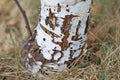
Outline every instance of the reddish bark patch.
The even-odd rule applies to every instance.
[[[57,38],[60,37],[60,36],[52,32],[47,29],[41,24],[40,25],[43,31],[50,35],[50,34],[55,37]]]
[[[79,17],[76,15],[71,15],[73,14],[69,15],[66,15],[65,18],[62,19],[64,19],[63,24],[63,28],[62,26],[61,30],[64,35],[63,39],[62,37],[62,42],[56,42],[55,43],[54,38],[53,38],[52,42],[61,46],[61,51],[58,51],[61,53],[61,57],[57,60],[59,61],[62,57],[64,55],[63,52],[64,51],[69,47],[71,46],[69,45],[73,43],[69,43],[68,40],[67,40],[70,34],[69,31],[71,28],[72,24],[70,23],[74,17]],[[78,28],[80,27],[77,27],[76,31],[78,32]],[[80,25],[80,21],[78,25],[79,26]],[[73,52],[70,53],[73,54],[74,50]],[[55,54],[54,52],[53,56]],[[77,37],[79,36],[74,36]],[[55,52],[56,52],[56,51],[55,50]]]
[[[64,37],[62,39],[62,43],[60,45],[62,49],[62,51],[66,50],[69,46],[70,48],[70,46],[67,39],[68,39],[69,35],[69,31],[72,25],[71,23],[70,23],[73,17],[76,17],[76,15],[71,15],[73,14],[69,15],[66,15],[64,19],[62,30],[62,32],[64,35]]]
[[[81,22],[79,19],[79,21],[76,29],[76,33],[74,36],[73,35],[71,40],[76,41],[82,39],[77,37],[80,35],[78,34]]]
[[[58,2],[57,7],[57,12],[61,12],[61,6]]]
[[[56,25],[57,25],[57,21],[56,23],[57,19],[57,17],[55,15],[51,10],[50,8],[49,11],[49,16],[45,18],[47,19],[45,21],[47,26],[49,23],[49,25],[52,29],[53,30],[54,30]],[[55,20],[55,23],[53,23],[53,20]]]

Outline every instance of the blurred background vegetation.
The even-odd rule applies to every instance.
[[[120,78],[120,0],[93,0],[93,3],[91,9],[91,15],[89,23],[88,36],[88,51],[87,53],[97,56],[101,60],[100,64],[96,66],[96,63],[100,63],[94,57],[91,58],[94,59],[90,63],[92,64],[88,66],[89,67],[83,69],[79,68],[73,68],[64,72],[63,73],[53,77],[53,75],[51,79],[45,79],[48,80],[63,80],[69,78],[77,78],[75,79],[81,78],[84,80],[119,80]],[[27,71],[20,67],[17,57],[19,52],[20,46],[21,44],[22,46],[22,41],[27,39],[28,38],[28,34],[26,29],[25,26],[24,20],[17,6],[14,1],[15,0],[0,0],[0,80],[35,80],[30,73],[28,74],[30,75],[24,75],[24,74],[29,72]],[[39,4],[40,4],[39,0],[19,0],[20,3],[26,12],[27,15],[29,20],[32,31],[34,29],[38,22],[39,16],[39,11],[40,7]]]
[[[14,47],[13,42],[11,39],[10,35],[11,35],[14,41],[14,42],[18,43],[18,41],[20,41],[26,38],[28,35],[27,31],[25,27],[26,26],[24,21],[23,17],[14,1],[15,0],[0,0],[0,56],[3,52],[4,54],[7,53],[11,53]],[[39,0],[34,1],[32,0],[21,0],[19,1],[22,6],[26,12],[27,15],[30,23],[30,25],[32,29],[33,31],[33,29],[37,24],[39,17],[39,4],[40,4]]]

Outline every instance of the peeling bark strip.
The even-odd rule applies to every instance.
[[[87,30],[89,13],[91,2],[91,0],[41,0],[41,19],[38,25],[35,29],[36,36],[35,36],[33,40],[26,44],[27,45],[29,46],[29,51],[28,53],[23,51],[25,53],[24,56],[21,56],[24,58],[25,64],[24,64],[28,69],[34,73],[39,72],[37,71],[44,70],[45,72],[46,73],[59,71],[63,71],[69,64],[83,53],[85,53],[86,45],[86,34]],[[35,48],[33,47],[36,46]]]

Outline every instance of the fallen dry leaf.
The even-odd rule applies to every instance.
[[[87,37],[90,42],[94,42],[96,39],[92,34],[88,33]]]
[[[99,57],[104,54],[104,52],[100,50],[96,52],[95,55]]]
[[[0,72],[4,72],[3,71],[5,68],[1,66],[0,67]]]
[[[18,21],[14,19],[10,20],[7,22],[8,27],[9,26],[15,26],[13,27],[18,26]]]
[[[96,39],[100,41],[101,42],[105,37],[109,31],[110,29],[110,27],[106,25],[102,25],[104,26],[98,26],[91,30],[92,35],[91,36],[93,37],[88,36],[92,39],[91,40],[96,40]],[[95,39],[94,38],[95,36]]]
[[[6,47],[5,49],[4,47],[4,52],[7,54],[11,53],[14,49],[11,47]]]
[[[102,11],[102,7],[97,5],[95,5],[91,6],[91,8],[92,14],[96,14],[101,12]]]

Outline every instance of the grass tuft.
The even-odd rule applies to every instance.
[[[115,1],[109,0],[94,0],[92,8],[89,27],[88,36],[88,52],[80,57],[80,58],[73,63],[75,65],[70,68],[71,69],[66,69],[64,72],[60,73],[56,73],[50,76],[49,77],[45,76],[45,80],[119,80],[120,78],[120,17],[120,4],[119,6],[120,0],[113,0]],[[26,29],[24,28],[25,26],[24,20],[23,20],[21,15],[14,2],[15,1],[5,0],[1,0],[0,3],[1,8],[0,9],[0,19],[1,17],[0,24],[0,52],[0,80],[39,80],[36,78],[40,76],[31,73],[27,70],[20,64],[19,60],[20,42],[24,39],[26,39],[27,33]],[[35,0],[22,0],[20,1],[26,12],[30,20],[30,25],[32,29],[34,28],[38,21],[39,11],[39,0],[33,1]],[[11,20],[15,23],[8,26],[5,24]],[[81,63],[80,64],[76,66],[77,63]],[[17,22],[14,21],[19,21],[19,25]],[[8,30],[9,27],[9,32]],[[17,32],[19,31],[20,33]],[[19,35],[20,37],[17,36]]]

